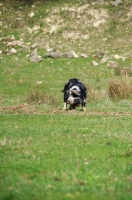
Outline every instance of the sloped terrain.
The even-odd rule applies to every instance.
[[[16,39],[20,39],[25,42],[23,43],[30,44],[36,43],[38,47],[45,50],[49,49],[53,49],[56,51],[66,51],[73,50],[77,52],[84,53],[88,53],[96,51],[113,51],[122,53],[126,55],[131,55],[132,43],[132,9],[131,0],[126,0],[116,6],[112,6],[112,1],[78,1],[75,3],[71,1],[67,1],[63,3],[54,3],[42,4],[38,1],[31,6],[32,7],[19,5],[17,8],[9,7],[5,4],[0,4],[1,14],[1,40],[4,44],[3,38],[13,35]]]

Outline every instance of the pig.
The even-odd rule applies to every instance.
[[[65,83],[64,88],[62,91],[64,94],[64,105],[63,110],[67,110],[67,104],[71,105],[69,106],[69,110],[77,109],[75,108],[80,105],[82,106],[82,110],[85,111],[86,111],[86,100],[87,96],[86,89],[85,85],[78,79],[76,78],[72,78],[70,79]]]

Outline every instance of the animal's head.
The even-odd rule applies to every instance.
[[[80,95],[80,91],[79,91],[75,89],[69,89],[71,90],[67,91],[67,94],[66,103],[71,105],[76,104],[80,104],[81,102]]]

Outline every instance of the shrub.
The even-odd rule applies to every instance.
[[[41,89],[39,85],[37,85],[35,89],[30,91],[29,95],[28,93],[27,102],[29,103],[33,103],[44,104],[55,105],[57,107],[59,104],[58,99],[53,95],[46,92]]]
[[[130,67],[126,67],[122,68],[123,67],[118,67],[116,68],[115,69],[115,75],[118,76],[122,75],[127,76],[131,76],[132,75],[132,71]]]
[[[132,93],[132,87],[129,79],[128,78],[128,77],[125,78],[120,80],[118,79],[113,79],[109,84],[108,91],[110,99],[111,97],[114,100],[125,99],[130,98],[130,97]]]
[[[102,92],[101,91],[94,88],[90,86],[86,86],[87,92],[87,97],[88,95],[87,100],[89,102],[95,102],[99,101],[102,97]]]

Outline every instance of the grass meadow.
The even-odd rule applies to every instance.
[[[45,59],[40,63],[30,63],[24,53],[16,56],[19,58],[15,60],[13,56],[6,57],[2,56],[1,75],[2,84],[1,91],[1,95],[0,158],[1,165],[0,170],[0,199],[4,200],[11,199],[44,199],[48,200],[55,199],[124,199],[128,200],[132,198],[132,160],[132,142],[131,109],[131,99],[123,99],[115,101],[108,96],[108,83],[115,78],[114,70],[103,65],[96,67],[91,66],[91,58],[84,59]],[[87,111],[83,113],[79,107],[76,111],[63,111],[63,95],[62,91],[65,81],[72,77],[79,77],[88,88]],[[127,77],[118,76],[121,80]]]
[[[86,6],[84,1],[72,2],[72,7],[70,8],[71,1],[50,1],[45,6],[38,1],[35,5],[30,6],[10,0],[10,5],[4,4],[4,0],[0,5],[0,14],[2,18],[1,27],[0,48],[0,158],[0,200],[101,200],[132,200],[132,86],[132,70],[130,66],[132,66],[131,45],[131,11],[127,14],[131,4],[130,0],[123,3],[116,7],[112,7],[111,4],[104,5],[90,4]],[[63,95],[62,90],[66,81],[71,78],[79,78],[86,86],[88,95],[87,100],[86,112],[83,112],[79,106],[76,111],[63,111]],[[8,55],[9,50],[12,48],[7,45],[11,38],[13,34],[16,40],[23,38],[24,44],[29,45],[36,43],[38,44],[38,53],[44,59],[38,63],[30,62],[30,57],[31,49],[23,50],[17,46],[13,47],[18,51],[14,54]],[[65,51],[73,50],[77,53],[87,53],[89,58],[61,58],[55,59],[43,57],[46,52],[47,45],[57,48],[57,45]],[[97,29],[91,25],[98,17],[94,19],[94,13],[98,14],[98,8],[105,8],[110,14],[107,20],[107,26],[100,25]],[[115,60],[118,64],[118,68],[107,67],[107,62],[100,64],[101,58],[96,55],[98,51],[103,51],[107,53],[109,60]],[[63,38],[71,29],[74,33],[73,37],[79,34],[75,40]],[[50,32],[55,22],[59,28],[57,32]],[[92,66],[92,60],[98,62],[99,66]],[[89,20],[88,29],[83,22]],[[87,14],[90,9],[93,9],[93,15]],[[33,30],[36,25],[40,25],[39,30]],[[113,55],[122,55],[116,60]],[[62,7],[65,2],[69,2],[64,9]],[[28,16],[34,12],[34,17]],[[27,32],[32,28],[32,34]],[[12,2],[14,3],[14,7],[10,7]],[[87,37],[83,39],[83,32]],[[105,18],[105,11],[103,15]]]
[[[69,115],[65,114],[61,115],[56,114],[38,115],[17,114],[15,115],[1,115],[1,166],[0,170],[1,178],[0,184],[1,186],[0,199],[125,199],[127,200],[132,198],[131,187],[132,175],[132,164],[131,160],[132,152],[131,144],[132,138],[131,132],[132,134],[131,118],[128,116],[117,117],[113,116],[87,116]]]

